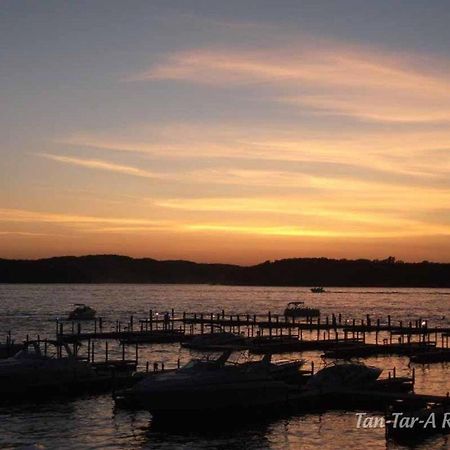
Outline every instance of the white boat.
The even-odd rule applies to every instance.
[[[320,316],[320,310],[316,308],[313,308],[305,306],[303,301],[289,302],[284,312],[284,316],[289,317],[316,317]]]
[[[96,311],[92,308],[84,304],[75,304],[75,309],[69,313],[68,320],[91,320],[95,319],[96,313]]]

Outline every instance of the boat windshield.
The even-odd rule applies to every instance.
[[[253,362],[258,362],[263,361],[264,355],[252,355],[247,351],[243,351],[241,352],[234,352],[225,359],[223,353],[216,353],[205,355],[205,357],[191,360],[183,366],[182,366],[180,370],[189,370],[202,367],[214,366],[217,364],[222,364],[225,366],[236,365],[244,363]]]
[[[292,302],[288,303],[287,307],[291,309],[291,308],[294,309],[304,305],[304,302],[302,301],[298,301],[296,302]]]
[[[31,346],[26,349],[21,350],[17,353],[14,356],[15,359],[38,359],[42,357],[42,355],[38,352],[36,350],[33,346]]]

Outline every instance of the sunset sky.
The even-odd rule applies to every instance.
[[[0,258],[22,258],[107,253],[158,258],[248,264],[270,259],[309,256],[383,258],[392,255],[407,261],[450,261],[450,2],[436,0],[272,1],[31,1],[13,0],[0,2]]]

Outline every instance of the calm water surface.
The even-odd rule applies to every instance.
[[[367,314],[383,320],[390,314],[393,320],[408,320],[427,319],[432,324],[450,327],[450,290],[428,289],[367,289],[335,288],[324,294],[312,294],[305,288],[238,287],[194,285],[0,285],[0,341],[10,329],[18,341],[28,335],[53,336],[56,317],[65,317],[75,303],[86,303],[94,307],[105,321],[128,320],[131,314],[136,318],[145,317],[150,309],[161,312],[173,308],[177,311],[206,312],[253,313],[281,312],[287,302],[302,299],[322,310],[323,314],[342,313],[344,318],[363,318]],[[403,448],[386,441],[383,429],[357,429],[355,412],[331,412],[290,417],[259,423],[244,424],[238,428],[220,424],[209,430],[187,429],[178,423],[171,431],[154,428],[149,413],[115,410],[110,394],[69,400],[57,400],[40,404],[0,406],[0,448],[93,449],[97,448],[126,449],[146,448],[153,449],[286,449],[290,448],[355,449],[367,449]],[[443,394],[450,390],[450,364],[444,364],[416,367],[416,392]],[[142,360],[163,362],[168,366],[178,360],[187,361],[191,355],[176,344],[147,346],[142,351]],[[395,366],[400,374],[410,372],[407,357],[376,357],[365,361],[384,368],[386,372]],[[436,437],[416,446],[420,449],[450,449],[449,437]],[[298,356],[315,361],[316,368],[323,364],[318,352],[307,352]]]

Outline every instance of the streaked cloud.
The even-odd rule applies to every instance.
[[[446,73],[437,73],[418,69],[414,61],[418,56],[393,54],[379,49],[321,41],[313,51],[310,46],[302,45],[301,38],[294,38],[286,43],[289,51],[271,48],[264,50],[257,49],[239,50],[223,48],[205,48],[173,53],[143,72],[130,76],[128,81],[147,81],[164,80],[181,81],[227,87],[234,86],[243,90],[250,85],[259,86],[261,97],[271,100],[276,100],[296,106],[300,109],[323,114],[346,115],[363,120],[412,123],[450,121],[450,83]]]
[[[205,231],[221,233],[253,234],[286,236],[349,237],[358,238],[441,235],[449,235],[450,231],[444,224],[430,224],[409,219],[397,220],[392,216],[390,220],[375,213],[364,213],[356,211],[340,214],[335,210],[325,211],[321,213],[319,209],[306,212],[297,209],[298,219],[286,210],[282,225],[271,223],[270,216],[244,216],[231,214],[226,219],[222,217],[213,221],[200,217],[166,220],[156,220],[141,218],[127,218],[104,216],[81,216],[62,213],[56,213],[9,209],[0,209],[0,223],[36,224],[44,223],[74,228],[83,233],[104,233],[129,234],[137,233],[150,235],[160,232],[196,232]],[[283,210],[277,210],[275,206],[269,211],[267,207],[255,208],[247,201],[249,213],[260,212],[277,212],[283,214]],[[24,230],[6,230],[1,234],[12,233],[40,236],[45,234]],[[241,204],[235,201],[235,206],[229,204],[227,212],[239,212],[244,208],[245,200]],[[329,219],[324,222],[321,218]],[[212,206],[208,210],[215,210]]]
[[[12,236],[35,237],[48,236],[52,236],[51,234],[45,233],[41,233],[29,232],[14,230],[8,231],[0,230],[0,236]]]
[[[39,223],[70,224],[74,225],[93,224],[106,224],[129,225],[133,226],[138,225],[144,225],[148,226],[157,225],[162,225],[162,221],[138,218],[103,217],[78,215],[62,213],[42,212],[17,209],[10,209],[2,208],[0,211],[0,222],[20,222]]]
[[[43,153],[39,156],[55,161],[66,164],[84,167],[84,168],[108,171],[146,178],[157,178],[160,176],[153,173],[139,168],[126,165],[120,165],[102,160],[92,159],[88,159]]]

